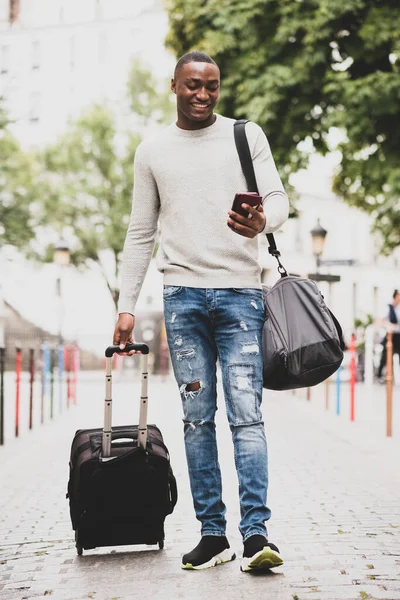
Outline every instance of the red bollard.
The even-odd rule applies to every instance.
[[[71,396],[73,400],[73,404],[76,405],[77,403],[77,374],[79,370],[79,349],[77,345],[74,345],[72,351],[73,355],[72,360],[72,371],[73,373],[71,383],[72,390],[71,391]]]
[[[30,384],[30,391],[29,414],[29,429],[32,429],[33,425],[33,390],[35,374],[34,353],[34,349],[29,349],[29,362]]]
[[[350,420],[353,421],[355,420],[355,395],[356,373],[356,338],[354,334],[352,334],[350,343],[349,347],[350,353]]]
[[[16,348],[16,393],[15,416],[15,436],[18,437],[19,435],[19,426],[20,404],[20,387],[22,364],[22,353],[20,348]]]
[[[70,400],[72,396],[71,393],[71,368],[72,354],[70,350],[70,348],[67,343],[64,347],[64,360],[66,377],[67,391],[67,408],[69,408],[70,404]]]

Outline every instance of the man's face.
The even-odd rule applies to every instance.
[[[400,292],[398,292],[394,298],[393,303],[396,306],[400,304]]]
[[[177,72],[171,82],[171,89],[176,94],[177,98],[178,120],[199,123],[209,120],[212,116],[219,97],[220,75],[218,67],[213,64],[201,62],[190,62],[182,66]]]

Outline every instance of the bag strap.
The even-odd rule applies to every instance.
[[[243,173],[245,177],[248,191],[253,191],[259,193],[255,175],[253,163],[249,146],[245,130],[245,124],[250,121],[242,119],[243,120],[237,120],[234,124],[234,133],[235,143],[239,157]],[[269,246],[268,250],[270,254],[276,258],[278,262],[278,270],[282,277],[287,276],[287,272],[281,263],[279,259],[281,255],[276,245],[275,239],[272,233],[267,233],[266,235]]]

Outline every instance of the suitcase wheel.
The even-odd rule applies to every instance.
[[[160,551],[161,550],[164,548],[164,540],[160,540],[158,543]]]
[[[78,540],[79,537],[78,530],[76,530],[75,535],[76,548],[78,556],[82,556],[83,552],[83,549]]]

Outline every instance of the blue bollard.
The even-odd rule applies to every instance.
[[[59,344],[58,349],[58,368],[59,390],[59,407],[60,413],[62,412],[63,404],[63,393],[62,388],[64,369],[64,346],[61,344]]]

